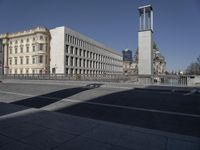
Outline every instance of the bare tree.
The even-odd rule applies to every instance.
[[[196,62],[191,63],[187,68],[186,70],[186,74],[195,75],[200,75],[200,56],[198,56]]]

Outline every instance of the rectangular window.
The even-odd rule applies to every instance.
[[[26,47],[26,52],[29,52],[29,46]]]
[[[65,73],[68,74],[68,69],[67,67]]]
[[[66,45],[65,52],[65,53],[69,53],[68,52],[69,45]]]
[[[18,50],[16,46],[15,48],[15,52],[16,54]]]
[[[83,67],[81,65],[82,59],[80,59],[79,62],[79,67]]]
[[[70,62],[70,66],[73,66],[73,57],[71,57]]]
[[[29,74],[29,69],[26,69],[26,74]]]
[[[21,53],[23,53],[23,47],[21,47],[20,50]]]
[[[73,46],[71,46],[70,50],[70,54],[73,54]]]
[[[44,44],[39,44],[39,50],[42,51],[44,50]]]
[[[67,56],[66,55],[65,64],[66,65],[68,65],[68,61],[69,57]]]
[[[33,45],[33,52],[35,52],[35,45]]]
[[[75,54],[76,56],[78,52],[78,48],[76,48],[75,50]]]
[[[87,56],[86,55],[86,50],[83,50],[83,57]]]
[[[10,58],[10,65],[12,65],[12,58]]]
[[[17,65],[17,57],[13,58],[15,59],[15,65]]]
[[[89,58],[89,50],[87,53],[87,58]]]
[[[20,64],[23,64],[23,57],[20,57]]]
[[[10,54],[12,54],[12,48],[10,48]]]
[[[43,63],[43,56],[39,56],[39,63]]]
[[[29,57],[26,57],[26,64],[29,64]]]
[[[77,67],[78,62],[78,58],[75,58],[75,66]]]
[[[43,40],[43,36],[40,36],[40,40]]]
[[[32,64],[35,64],[35,57],[33,57],[32,60]]]
[[[79,52],[79,56],[82,56],[82,49],[80,49]]]

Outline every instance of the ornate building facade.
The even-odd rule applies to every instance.
[[[37,27],[37,28],[20,32],[14,33],[8,33],[0,35],[0,39],[2,39],[2,44],[4,56],[4,74],[44,74],[49,73],[50,64],[50,60],[49,56],[50,52],[50,45],[49,47],[51,37],[48,29],[41,27]]]

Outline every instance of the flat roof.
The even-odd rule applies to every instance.
[[[153,10],[152,5],[146,5],[138,7],[138,10],[144,9],[144,8],[148,10]]]

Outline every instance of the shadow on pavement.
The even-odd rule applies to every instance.
[[[95,88],[97,88],[101,86],[101,84],[89,84],[91,85],[87,85],[84,87],[80,87],[68,89],[65,89],[49,93],[33,97],[24,99],[19,101],[13,102],[13,104],[15,104],[30,107],[36,108],[40,108],[51,104],[59,101],[63,99],[71,96],[81,92]]]
[[[162,92],[149,90],[140,90],[136,89],[134,90],[129,90],[121,92],[115,93],[100,97],[96,98],[90,100],[85,103],[80,103],[73,106],[68,107],[57,110],[58,112],[85,117],[113,122],[135,126],[165,131],[195,136],[200,137],[200,100],[199,102],[200,96],[198,95],[194,95],[186,96],[181,93]],[[159,110],[157,111],[150,111],[152,110]],[[140,109],[134,109],[138,107]]]

